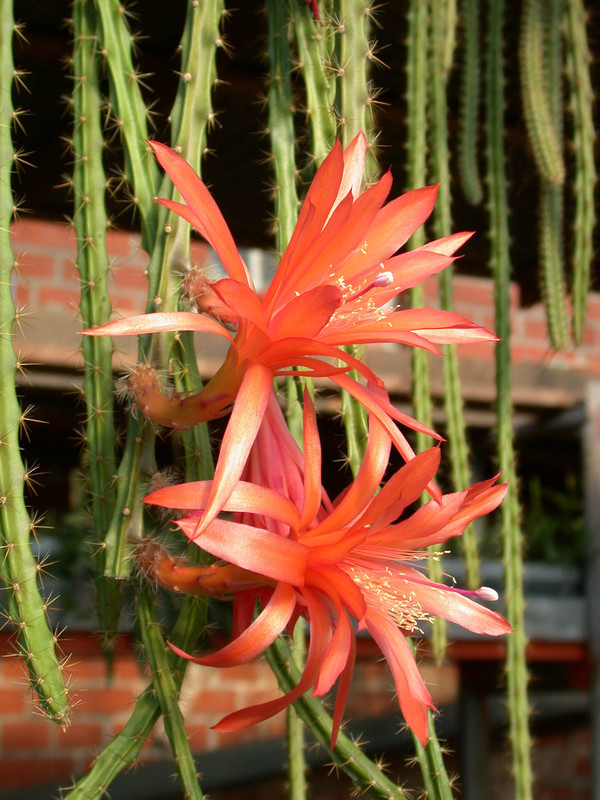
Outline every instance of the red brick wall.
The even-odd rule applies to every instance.
[[[45,313],[54,309],[63,313],[68,308],[72,316],[73,345],[72,358],[79,344],[74,334],[76,327],[76,311],[79,295],[77,274],[74,265],[76,241],[73,230],[65,224],[22,218],[12,228],[12,241],[19,265],[16,286],[16,297],[19,304],[27,306],[27,310],[42,320]],[[596,375],[600,374],[600,294],[590,295],[588,321],[582,346],[559,353],[551,352],[541,303],[525,308],[521,306],[518,285],[511,286],[512,304],[512,354],[514,362],[550,365],[555,368],[581,371]],[[110,295],[115,313],[119,316],[143,312],[145,305],[147,255],[141,248],[138,235],[113,230],[108,237],[108,250],[112,265]],[[477,323],[493,329],[493,306],[492,283],[489,279],[457,275],[454,282],[456,311]],[[491,361],[494,349],[487,345],[473,345],[461,349],[461,358]],[[192,256],[197,263],[203,263],[209,253],[206,245],[196,241],[193,245]],[[437,299],[437,279],[432,277],[426,284],[427,302],[435,306]]]

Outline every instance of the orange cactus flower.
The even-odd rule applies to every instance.
[[[353,672],[356,644],[355,626],[368,632],[384,654],[393,675],[401,710],[408,724],[423,743],[427,740],[427,711],[434,704],[418,670],[406,637],[434,616],[443,617],[477,633],[499,635],[511,632],[504,617],[473,601],[467,594],[490,600],[498,596],[488,588],[469,593],[431,582],[420,568],[426,547],[459,535],[472,520],[495,509],[507,490],[493,478],[460,492],[444,495],[397,522],[432,480],[439,463],[439,447],[418,454],[392,476],[377,494],[389,457],[390,439],[378,419],[371,414],[368,448],[356,479],[327,510],[322,501],[320,444],[311,400],[305,395],[304,444],[304,496],[300,505],[270,488],[242,481],[235,486],[223,508],[234,513],[234,520],[215,519],[199,533],[199,518],[211,494],[210,482],[190,483],[158,490],[145,497],[146,503],[190,511],[194,514],[176,522],[189,539],[220,560],[214,565],[196,568],[158,557],[148,570],[160,583],[180,590],[233,598],[236,610],[233,640],[215,653],[196,658],[174,647],[177,654],[206,666],[232,667],[256,658],[301,615],[310,620],[310,641],[305,668],[296,688],[280,698],[230,713],[214,727],[224,732],[237,730],[275,715],[312,687],[314,696],[323,696],[338,682],[334,714],[333,747],[340,726]],[[268,515],[286,529],[274,531],[259,523]],[[255,619],[251,618],[258,598],[263,609]],[[240,513],[255,523],[238,521]]]
[[[449,266],[455,252],[472,234],[457,233],[400,255],[398,251],[432,211],[438,190],[434,185],[411,191],[384,205],[392,184],[391,173],[386,173],[376,184],[361,192],[366,150],[366,138],[361,132],[344,151],[338,141],[318,170],[306,196],[295,230],[264,298],[259,297],[223,217],[203,182],[181,156],[161,143],[149,142],[157,157],[186,203],[162,199],[156,200],[189,221],[214,248],[229,277],[203,287],[199,308],[206,313],[181,312],[148,314],[114,321],[84,332],[88,335],[129,335],[178,330],[198,331],[224,337],[231,344],[224,363],[200,393],[188,396],[163,393],[157,380],[143,370],[130,383],[136,402],[144,414],[156,423],[180,429],[233,411],[217,463],[213,496],[205,512],[205,524],[216,516],[242,470],[264,414],[274,377],[293,374],[301,367],[304,375],[330,378],[379,418],[405,460],[414,455],[395,421],[438,438],[434,432],[394,408],[385,392],[375,390],[382,382],[366,365],[341,349],[343,345],[394,342],[438,352],[438,344],[495,341],[495,335],[452,312],[435,309],[402,309],[388,306],[398,294]],[[368,382],[366,388],[346,374],[352,367]]]

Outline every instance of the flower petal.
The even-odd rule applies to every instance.
[[[423,745],[428,741],[428,709],[435,709],[431,696],[418,670],[414,656],[404,636],[397,628],[393,622],[370,607],[365,616],[365,626],[383,653],[392,673],[401,710],[408,725]]]
[[[282,581],[298,587],[304,586],[306,569],[309,553],[308,548],[289,538],[252,526],[219,519],[214,520],[205,531],[198,533],[198,518],[185,518],[175,522],[188,538],[213,556],[275,581]]]
[[[234,342],[231,334],[217,321],[209,317],[191,312],[154,312],[148,314],[133,316],[108,322],[104,324],[80,333],[90,336],[101,336],[136,335],[180,330],[193,331],[216,334]]]
[[[270,321],[268,330],[269,336],[274,339],[294,338],[300,330],[305,338],[312,338],[317,336],[340,305],[342,298],[342,292],[338,287],[331,285],[323,285],[304,292],[290,300]]]
[[[247,284],[229,279],[223,279],[213,283],[211,287],[225,304],[239,317],[248,320],[264,333],[267,334],[267,321],[264,315],[261,302],[257,294]]]
[[[213,247],[230,277],[251,286],[251,281],[244,263],[236,247],[229,229],[217,205],[206,186],[187,162],[167,145],[154,141],[148,141],[158,160],[193,213],[200,221],[204,228],[201,232]]]
[[[288,498],[269,488],[239,480],[223,507],[224,511],[243,513],[253,513],[268,516],[283,522],[296,529],[299,521],[298,513],[294,505]],[[210,495],[213,481],[197,481],[164,487],[148,494],[142,501],[147,504],[162,506],[168,508],[187,510],[203,510]]]
[[[251,362],[248,366],[236,398],[232,413],[223,437],[212,483],[211,490],[199,528],[199,533],[218,515],[231,495],[237,482],[240,478],[249,453],[262,421],[272,388],[272,373],[259,363]]]
[[[252,660],[260,655],[271,645],[284,629],[292,615],[296,604],[296,594],[294,589],[286,583],[279,583],[265,608],[252,623],[235,639],[215,653],[199,657],[192,657],[171,643],[168,644],[175,653],[197,664],[214,667],[234,667]]]

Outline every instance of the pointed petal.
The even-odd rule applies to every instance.
[[[279,583],[265,608],[253,622],[238,637],[215,653],[199,657],[191,657],[179,648],[169,642],[169,646],[177,654],[200,665],[215,667],[231,667],[240,665],[256,658],[271,645],[284,629],[292,615],[296,604],[296,592],[289,584]]]
[[[356,655],[356,638],[353,634],[351,641],[351,646],[344,669],[341,674],[339,679],[334,708],[332,731],[330,742],[331,749],[335,747],[344,712],[346,705],[354,670]]]
[[[272,372],[259,363],[251,362],[248,366],[237,395],[231,416],[224,434],[212,484],[211,492],[199,528],[200,533],[218,515],[229,498],[237,482],[240,478],[249,453],[263,418],[272,388]]]
[[[285,523],[296,530],[299,520],[297,509],[290,500],[272,489],[240,480],[235,486],[230,497],[223,507],[224,512],[253,513],[268,516]],[[203,510],[210,495],[213,481],[199,481],[164,487],[148,494],[142,501],[147,504],[182,510]]]
[[[369,632],[380,648],[387,661],[393,676],[400,707],[406,722],[422,744],[426,744],[428,737],[428,709],[434,709],[433,701],[418,670],[414,656],[404,636],[389,619],[370,608],[365,617],[365,624]]]
[[[362,525],[372,525],[370,530],[373,531],[391,523],[401,515],[404,509],[419,498],[427,485],[432,481],[439,466],[441,455],[440,447],[435,447],[422,452],[410,460],[389,479],[379,493],[373,499],[368,508],[356,523]]]
[[[172,331],[185,330],[216,334],[234,342],[231,334],[218,322],[210,317],[190,312],[154,312],[152,313],[114,320],[91,329],[79,332],[89,336],[101,336],[136,335]]]
[[[251,283],[245,266],[240,256],[228,227],[216,203],[205,185],[187,162],[170,148],[156,141],[148,141],[158,160],[193,213],[199,220],[204,230],[200,231],[213,247],[230,277],[251,286]]]
[[[337,197],[333,207],[346,196],[350,191],[355,199],[358,197],[362,186],[367,148],[367,141],[364,133],[360,130],[343,152],[343,173]]]
[[[264,315],[261,302],[256,292],[244,283],[229,279],[223,279],[212,284],[211,287],[225,304],[236,313],[238,317],[248,320],[266,334],[267,330],[267,322]]]
[[[204,532],[198,533],[198,518],[186,518],[176,521],[177,525],[190,540],[215,557],[275,581],[281,581],[296,586],[303,586],[309,553],[308,548],[291,539],[260,528],[219,519],[213,521]]]
[[[298,530],[304,530],[315,520],[321,506],[322,493],[321,480],[321,449],[315,410],[309,392],[305,386],[304,393],[303,428],[304,462],[304,494],[302,511]]]
[[[238,730],[269,718],[287,707],[309,689],[315,682],[329,642],[331,633],[331,621],[327,610],[322,602],[311,592],[304,590],[303,595],[307,603],[310,617],[311,631],[309,650],[304,671],[298,685],[284,696],[268,702],[255,705],[229,714],[213,727],[220,732],[229,732]]]
[[[275,316],[269,324],[268,332],[271,339],[280,339],[296,337],[299,331],[307,338],[312,338],[317,336],[340,305],[342,297],[342,292],[338,287],[331,285],[323,285],[302,293],[290,300]],[[310,309],[310,313],[306,312]]]
[[[455,623],[475,633],[496,636],[511,633],[512,629],[509,623],[502,615],[479,604],[458,592],[430,581],[417,571],[403,568],[402,573],[406,575],[406,579],[412,587],[418,601],[425,611],[431,614]],[[406,591],[406,582],[402,580],[403,590]]]

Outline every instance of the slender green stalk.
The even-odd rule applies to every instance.
[[[545,0],[524,0],[522,11],[520,47],[520,69],[522,101],[524,117],[535,162],[541,175],[551,183],[559,185],[565,181],[565,166],[559,141],[556,135],[556,127],[551,118],[547,79],[545,73],[546,65],[544,55],[544,14]]]
[[[321,702],[307,693],[299,700],[294,703],[294,707],[311,731],[315,739],[331,757],[332,762],[351,778],[357,787],[365,792],[367,796],[389,800],[404,800],[406,794],[383,773],[380,767],[367,756],[358,745],[341,731],[335,747],[330,751],[330,741],[333,724],[332,719]],[[283,692],[288,692],[296,686],[300,678],[300,674],[293,662],[289,647],[283,637],[279,637],[267,652],[267,659]]]
[[[586,30],[586,13],[583,0],[567,0],[566,51],[567,72],[570,91],[570,105],[573,118],[573,148],[575,156],[575,174],[573,184],[575,208],[573,226],[573,317],[572,324],[575,343],[581,343],[585,321],[585,316],[591,277],[591,266],[594,252],[593,239],[596,218],[594,195],[597,176],[594,152],[596,134],[593,117],[593,94],[590,72],[591,57]]]
[[[483,197],[483,190],[480,175],[478,156],[479,149],[478,144],[480,96],[481,91],[480,26],[480,8],[481,0],[461,0],[461,19],[463,38],[463,48],[460,99],[460,121],[458,145],[459,156],[458,163],[462,191],[468,202],[474,205],[479,205]]]
[[[176,769],[182,785],[184,800],[202,800],[203,796],[199,783],[195,765],[179,704],[179,687],[171,670],[171,665],[167,657],[168,648],[160,630],[154,606],[154,599],[148,587],[144,587],[138,595],[137,602],[137,610],[144,649],[150,665],[152,674],[152,683],[160,708],[166,734],[173,753]]]
[[[288,0],[288,11],[291,16],[298,50],[298,65],[304,79],[306,93],[308,118],[312,141],[311,148],[317,165],[323,160],[333,145],[335,138],[336,125],[334,112],[335,92],[336,87],[330,62],[331,55],[330,42],[333,38],[333,33],[330,27],[316,22],[310,8],[294,0]]]
[[[542,292],[544,296],[549,335],[552,346],[556,349],[566,348],[569,344],[569,325],[567,311],[567,299],[565,275],[563,223],[563,187],[552,183],[541,175],[538,234]],[[562,59],[561,28],[563,0],[549,0],[542,9],[545,42],[544,49],[544,79],[547,85],[548,111],[556,139],[562,151],[563,145]]]
[[[103,163],[103,135],[100,117],[102,101],[98,76],[95,7],[91,0],[77,0],[73,4],[73,72],[74,88],[72,97],[74,166],[73,171],[74,212],[73,219],[77,242],[77,267],[80,278],[80,313],[82,325],[85,329],[108,322],[111,311],[108,287],[109,261],[106,248],[107,219],[104,199],[106,179]],[[116,469],[116,434],[114,422],[112,363],[113,344],[110,338],[82,337],[81,345],[84,361],[84,395],[86,403],[86,421],[85,436],[92,520],[95,532],[101,542],[108,528],[114,505],[114,480]],[[101,545],[97,552],[97,585],[99,621],[108,649],[117,627],[120,610],[119,586],[114,580],[105,576],[105,549]]]
[[[57,641],[46,620],[47,603],[40,594],[37,580],[43,569],[31,552],[29,539],[35,527],[25,506],[24,489],[27,473],[20,454],[19,434],[21,426],[27,423],[27,414],[21,410],[15,390],[16,359],[12,338],[16,315],[12,294],[12,278],[15,261],[11,246],[9,228],[15,207],[11,187],[11,177],[16,159],[11,136],[14,119],[11,91],[15,72],[12,57],[12,41],[15,27],[12,0],[0,0],[0,538],[3,564],[0,572],[9,596],[8,616],[17,633],[18,649],[27,666],[31,686],[38,695],[41,709],[48,717],[62,725],[67,725],[69,708],[66,688],[55,649]]]
[[[158,170],[145,142],[148,137],[147,124],[147,107],[142,96],[140,83],[143,78],[134,67],[132,56],[132,38],[125,19],[125,9],[119,0],[97,0],[96,4],[99,22],[98,35],[101,52],[105,59],[109,69],[111,111],[122,137],[125,153],[125,171],[132,193],[132,201],[139,210],[142,223],[142,243],[144,248],[150,251],[157,220],[157,207],[154,201],[158,179]]]
[[[486,78],[486,155],[490,212],[491,267],[495,283],[495,330],[500,339],[496,346],[496,379],[499,459],[502,479],[509,482],[509,491],[501,507],[506,589],[506,614],[514,632],[507,640],[507,659],[506,663],[512,760],[515,785],[515,797],[519,800],[532,800],[531,739],[529,729],[529,709],[527,688],[526,637],[524,622],[522,531],[512,424],[510,353],[510,304],[509,287],[510,275],[507,182],[505,170],[503,44],[504,0],[488,0],[488,28]]]
[[[447,80],[449,69],[442,59],[448,48],[445,43],[448,38],[454,39],[453,34],[449,32],[444,14],[445,0],[430,0],[431,23],[430,46],[432,98],[429,104],[430,114],[430,146],[431,180],[439,185],[437,201],[432,217],[434,236],[440,238],[449,235],[452,231],[448,131]],[[468,487],[471,482],[466,427],[457,349],[456,345],[447,345],[442,363],[444,387],[444,401],[448,444],[454,490],[459,491]],[[474,589],[480,586],[478,550],[473,525],[466,529],[460,539],[465,557],[468,585]],[[453,311],[453,266],[449,265],[439,276],[439,293],[442,308]],[[444,644],[440,636],[439,646]]]
[[[281,254],[291,238],[298,216],[298,200],[296,186],[294,103],[290,74],[291,60],[289,41],[287,5],[279,0],[267,0],[268,30],[268,54],[271,74],[268,95],[269,130],[275,177],[276,248]],[[290,800],[303,800],[307,797],[304,724],[291,706],[286,712],[286,727],[288,790]],[[293,401],[287,405],[288,424],[297,442],[302,443],[302,379],[292,377],[287,380],[287,396]],[[304,660],[305,624],[299,621],[294,636],[293,657],[300,667]]]

